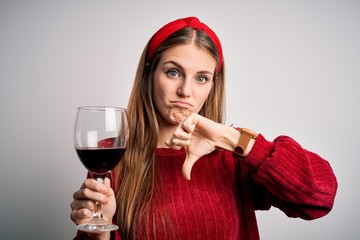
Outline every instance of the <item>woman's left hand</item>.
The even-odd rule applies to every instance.
[[[193,112],[191,115],[182,120],[177,128],[173,134],[172,138],[167,141],[166,145],[174,149],[179,149],[185,146],[186,152],[186,158],[183,165],[182,170],[183,177],[190,181],[190,176],[191,170],[196,161],[201,157],[210,153],[220,146],[223,139],[222,133],[224,130],[224,128],[232,128],[221,124],[217,123],[202,116]],[[180,118],[182,116],[177,116]]]

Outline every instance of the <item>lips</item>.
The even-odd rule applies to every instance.
[[[188,109],[192,107],[193,107],[192,104],[189,103],[184,101],[172,101],[170,102],[176,106],[176,107]]]

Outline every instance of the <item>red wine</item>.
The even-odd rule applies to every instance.
[[[120,160],[123,156],[125,152],[125,148],[77,148],[76,151],[81,161],[86,168],[91,172],[98,174],[102,174],[106,173],[114,168],[118,164]]]

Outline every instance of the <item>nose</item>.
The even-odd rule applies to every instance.
[[[182,97],[185,97],[186,98],[191,96],[192,92],[191,81],[189,80],[183,80],[177,91],[177,94]]]

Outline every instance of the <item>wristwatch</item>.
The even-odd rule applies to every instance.
[[[246,149],[251,139],[256,139],[258,135],[257,133],[249,129],[245,128],[239,128],[238,130],[240,131],[241,135],[239,140],[233,152],[235,157],[241,160],[242,160],[246,157],[245,152]]]

